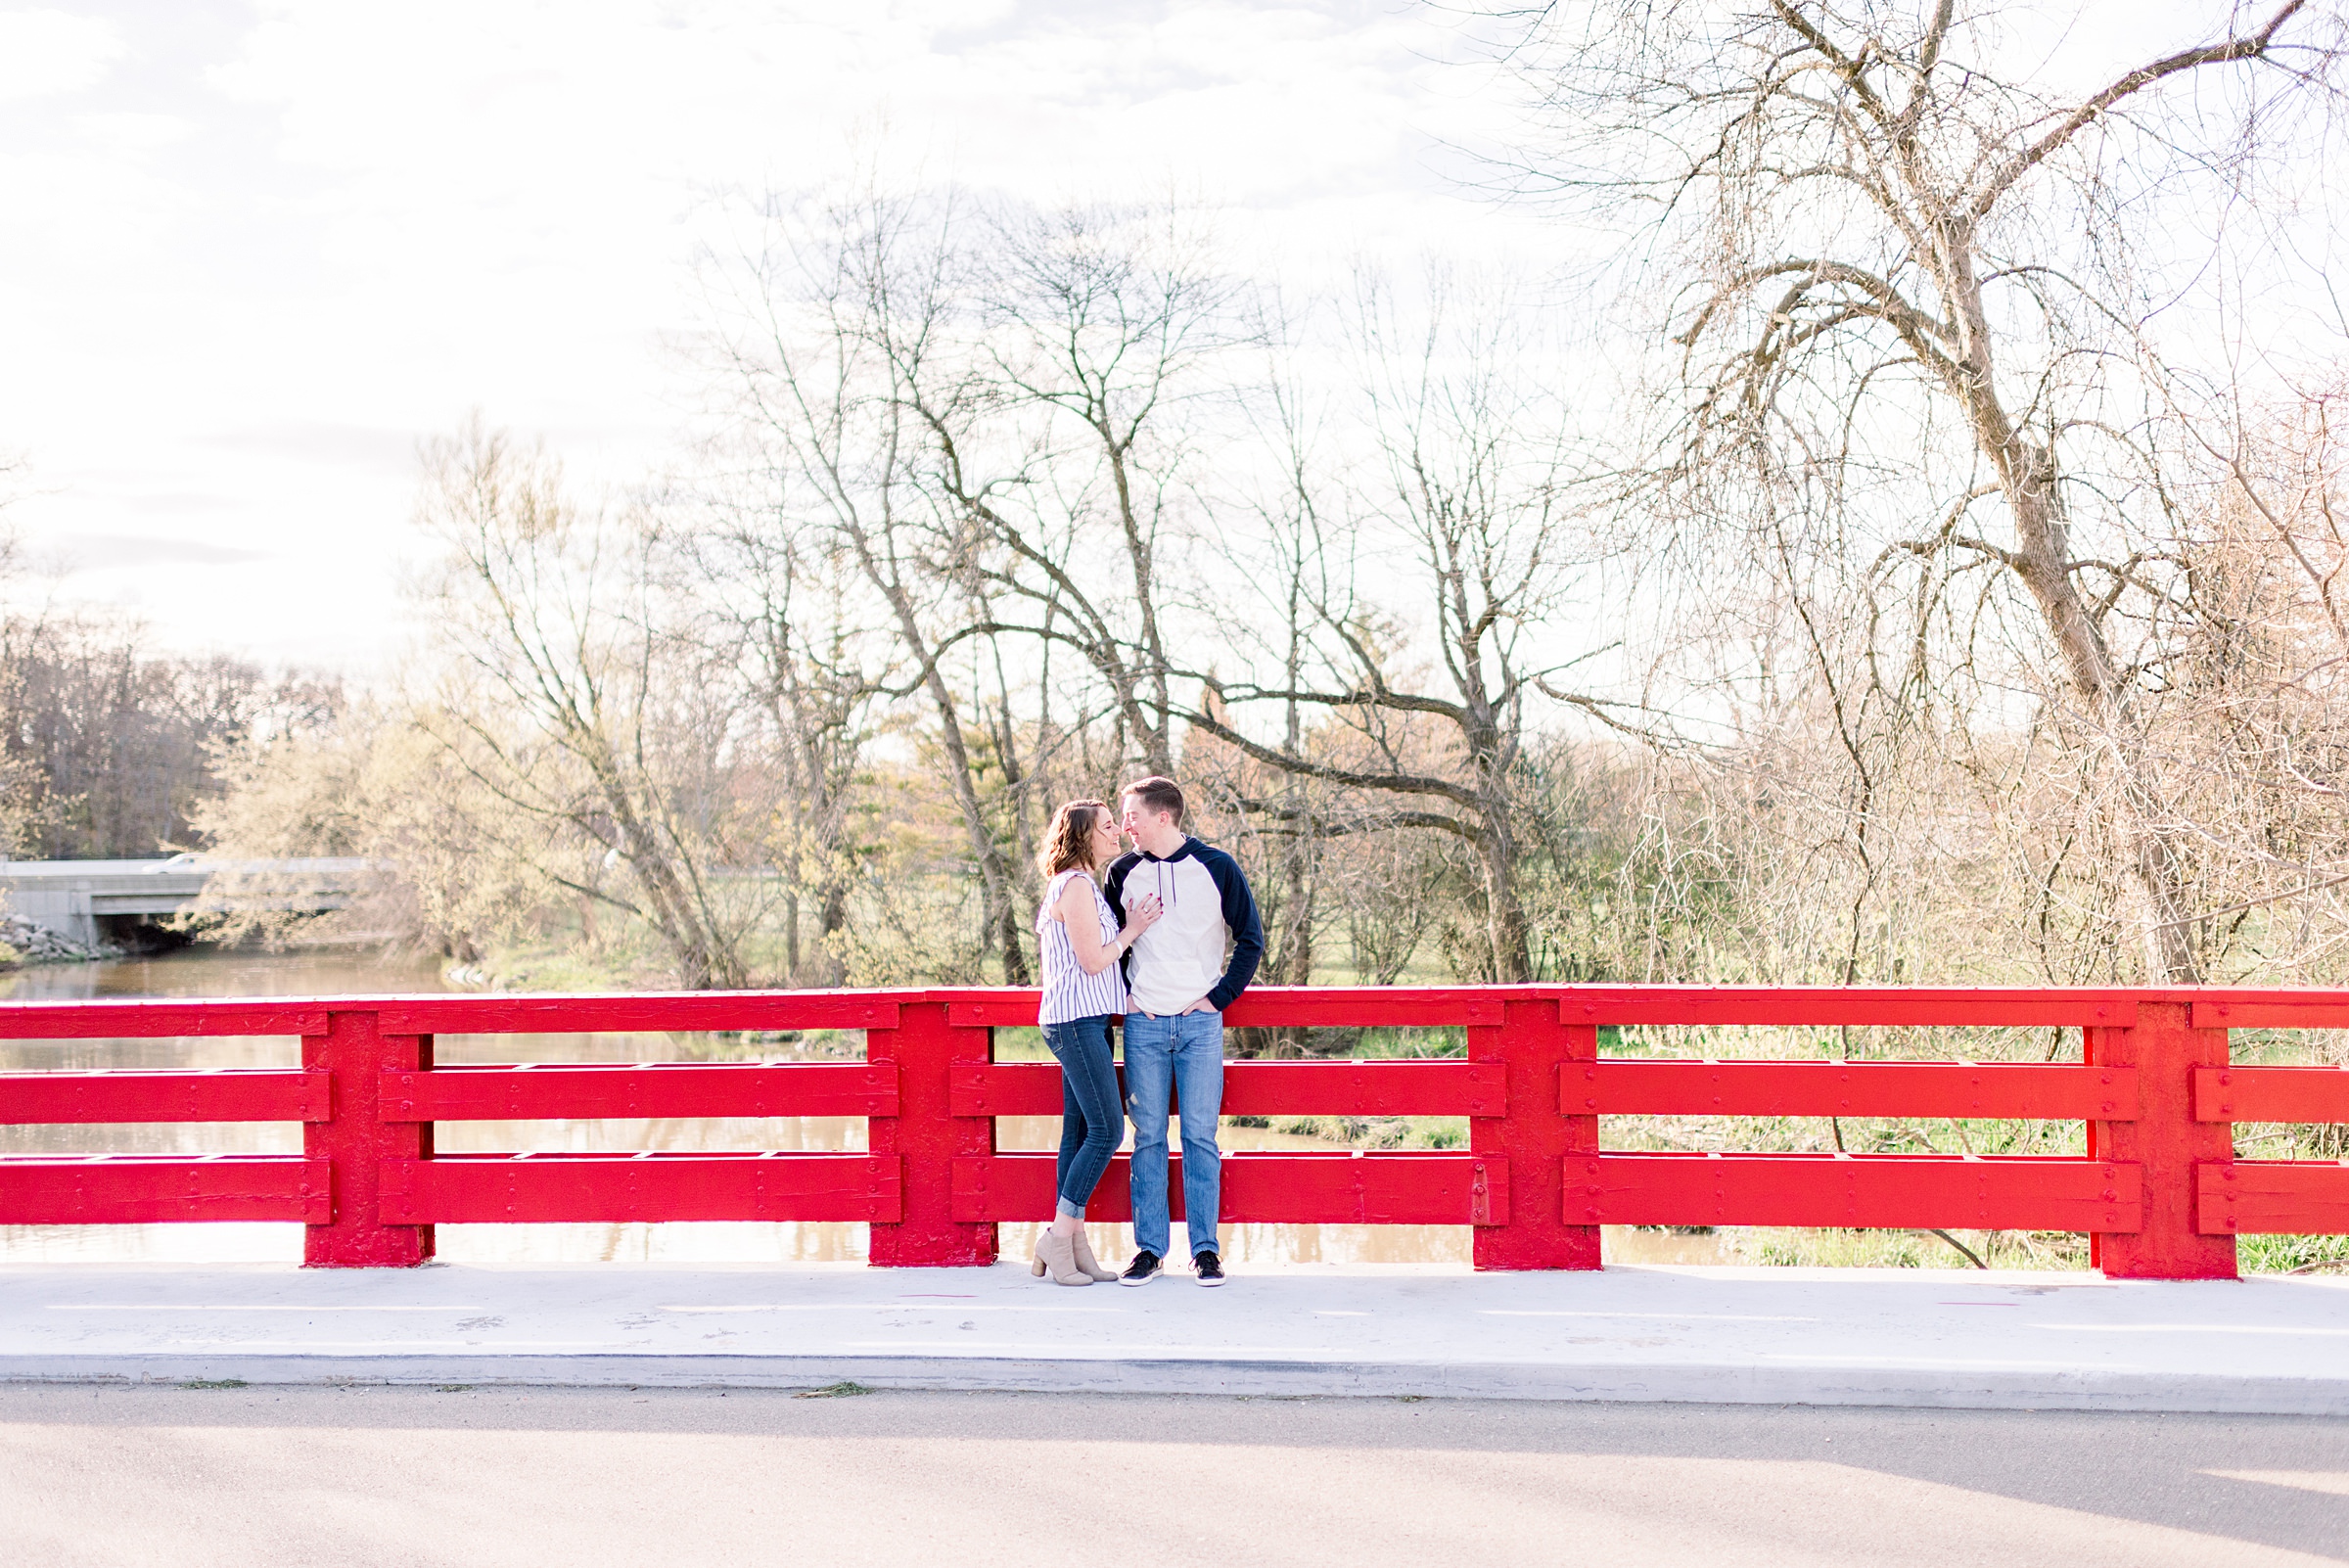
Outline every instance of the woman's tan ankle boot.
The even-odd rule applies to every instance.
[[[1074,1233],[1072,1240],[1074,1260],[1078,1268],[1097,1282],[1112,1282],[1118,1277],[1116,1272],[1103,1267],[1092,1252],[1085,1230],[1081,1224]]]
[[[1074,1245],[1071,1239],[1058,1235],[1047,1226],[1038,1236],[1036,1257],[1045,1267],[1055,1283],[1066,1286],[1088,1286],[1094,1283],[1094,1278],[1077,1266],[1074,1255]]]

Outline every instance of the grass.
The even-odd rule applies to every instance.
[[[2238,1267],[2243,1273],[2306,1274],[2349,1271],[2349,1235],[2243,1235],[2237,1239]]]
[[[250,1386],[246,1380],[230,1378],[214,1380],[198,1379],[185,1381],[177,1385],[184,1390],[219,1390],[242,1389]]]
[[[1466,1148],[1468,1143],[1467,1118],[1454,1116],[1388,1116],[1382,1117],[1294,1116],[1267,1118],[1233,1118],[1233,1122],[1266,1127],[1272,1131],[1320,1139],[1349,1147],[1375,1150],[1427,1149],[1433,1150]]]
[[[873,1394],[876,1390],[852,1381],[844,1381],[835,1384],[797,1393],[794,1397],[800,1399],[814,1399],[855,1397]]]
[[[1733,1233],[1732,1246],[1740,1261],[1765,1266],[1836,1268],[1945,1268],[1982,1266],[1995,1269],[2084,1269],[2089,1266],[2086,1237],[2058,1232],[1954,1230],[1946,1236],[1932,1231],[1855,1229],[1754,1228]]]

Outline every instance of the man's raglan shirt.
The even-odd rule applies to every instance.
[[[1139,937],[1124,961],[1133,1010],[1159,1016],[1174,1014],[1204,996],[1219,1013],[1235,1000],[1251,981],[1264,951],[1263,930],[1250,889],[1236,861],[1227,853],[1187,836],[1177,850],[1163,860],[1136,850],[1120,856],[1109,869],[1105,890],[1112,905],[1124,914],[1132,902],[1148,896],[1160,899],[1163,916]]]

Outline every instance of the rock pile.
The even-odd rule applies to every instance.
[[[12,914],[0,915],[0,942],[13,951],[19,963],[77,962],[119,956],[122,950],[107,943],[84,946],[22,915]]]

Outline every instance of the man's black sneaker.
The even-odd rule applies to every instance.
[[[1194,1262],[1195,1275],[1198,1283],[1203,1286],[1221,1286],[1226,1280],[1218,1253],[1211,1251],[1204,1251],[1195,1255]]]
[[[1148,1251],[1142,1251],[1135,1254],[1118,1283],[1128,1286],[1136,1286],[1145,1284],[1163,1272],[1162,1262],[1158,1256]]]

